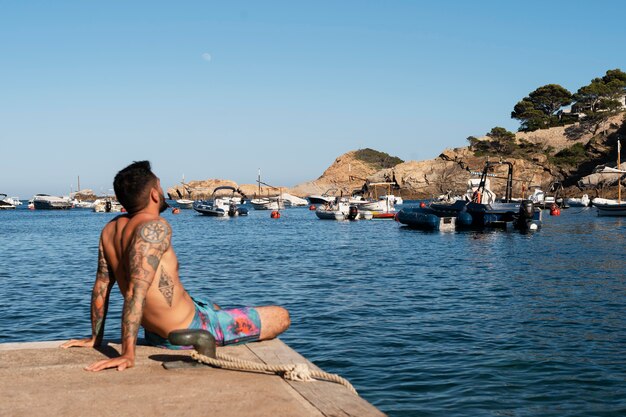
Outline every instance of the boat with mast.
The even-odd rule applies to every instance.
[[[277,187],[273,186],[261,181],[261,171],[259,168],[258,173],[257,181],[258,187],[258,194],[252,199],[249,201],[255,210],[281,210],[285,208],[284,202],[281,196],[281,189]],[[270,196],[268,191],[268,197],[262,197],[262,191],[261,184],[271,189],[278,190],[279,194],[275,196]]]
[[[598,216],[603,216],[622,217],[626,216],[626,202],[622,202],[621,197],[621,179],[624,174],[626,174],[626,170],[621,170],[620,152],[621,154],[621,144],[619,140],[617,142],[617,167],[614,168],[603,166],[594,173],[609,174],[613,174],[618,175],[617,185],[618,189],[618,196],[617,200],[613,199],[597,198],[593,199],[592,204],[596,207]]]

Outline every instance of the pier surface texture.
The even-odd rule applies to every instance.
[[[385,416],[379,410],[341,385],[327,381],[304,382],[288,381],[279,376],[265,373],[233,371],[205,366],[166,370],[162,364],[177,361],[190,361],[190,351],[174,351],[138,345],[135,367],[124,371],[108,370],[95,373],[84,371],[85,366],[97,360],[118,356],[121,348],[119,344],[106,341],[100,349],[82,348],[62,349],[58,347],[63,341],[44,342],[0,344],[0,416],[117,416],[238,416]],[[320,369],[277,339],[258,343],[219,348],[221,352],[241,359],[271,364],[306,363],[314,369]]]

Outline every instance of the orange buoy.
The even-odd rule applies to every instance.
[[[560,209],[556,204],[552,204],[550,207],[550,215],[553,216],[560,216]]]
[[[173,215],[174,214],[178,214],[180,213],[180,209],[178,207],[174,207],[172,210]]]
[[[425,202],[420,202],[419,207],[421,208],[425,208],[426,206]]]
[[[312,204],[312,205],[309,206],[309,210],[314,211],[312,210],[316,210],[316,206]]]
[[[279,211],[272,211],[271,214],[271,218],[280,218],[280,214]]]

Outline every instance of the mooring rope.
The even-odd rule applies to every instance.
[[[261,371],[282,374],[285,379],[296,381],[310,382],[316,379],[320,379],[329,381],[343,385],[349,390],[356,395],[358,394],[354,387],[345,379],[338,375],[311,369],[304,363],[280,365],[273,365],[239,359],[234,357],[222,354],[218,352],[217,358],[213,358],[200,354],[195,350],[191,355],[192,358],[202,363],[221,368],[248,371]]]

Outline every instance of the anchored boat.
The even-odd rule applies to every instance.
[[[237,193],[242,197],[244,196],[239,189],[231,186],[219,186],[213,192],[212,199],[208,201],[195,201],[193,204],[193,209],[198,212],[204,215],[216,217],[227,217],[244,216],[248,214],[248,210],[237,205],[234,194]],[[231,191],[231,196],[218,195],[218,191]]]
[[[431,220],[424,220],[424,227],[436,220],[431,216],[424,216],[430,214],[440,217],[455,217],[455,228],[462,228],[507,227],[510,223],[514,227],[521,230],[537,230],[541,225],[542,211],[536,208],[531,200],[512,201],[513,167],[511,163],[503,161],[497,162],[486,161],[479,180],[471,179],[468,182],[469,189],[465,197],[449,203],[445,202],[433,202],[429,205],[411,213],[419,213],[421,216],[413,215],[416,219],[428,218]],[[503,200],[498,200],[495,193],[490,189],[489,172],[496,165],[506,165],[508,169],[505,196]],[[406,220],[410,219],[408,209],[398,219],[402,218]]]

